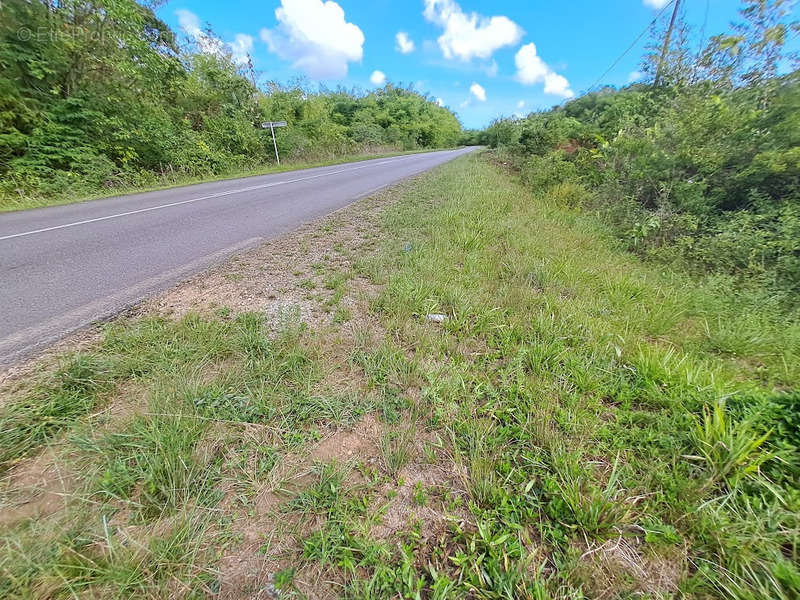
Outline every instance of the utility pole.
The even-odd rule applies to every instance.
[[[663,66],[668,50],[674,25],[681,1],[682,0],[675,0],[673,10],[662,48],[660,59],[658,65],[654,83],[654,87],[658,87],[660,82]]]

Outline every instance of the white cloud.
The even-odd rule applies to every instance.
[[[273,29],[261,29],[261,37],[267,44],[271,52],[292,63],[293,68],[300,69],[315,79],[341,79],[347,75],[348,63],[360,61],[363,55],[364,34],[358,26],[345,20],[344,10],[335,1],[309,0],[281,0],[281,6],[274,11],[279,25]]]
[[[204,33],[203,32],[200,26],[200,21],[196,14],[184,9],[174,11],[177,16],[180,28],[186,33],[192,37],[195,38]]]
[[[376,86],[382,86],[386,81],[386,76],[383,72],[379,70],[374,70],[370,77],[371,83]]]
[[[220,53],[223,48],[223,43],[217,38],[205,32],[201,27],[200,21],[197,15],[185,9],[175,11],[178,18],[180,28],[191,38],[195,41],[199,50],[204,53],[211,54]]]
[[[521,109],[525,106],[525,102],[524,100],[520,100],[517,104],[517,108],[520,109]]]
[[[460,6],[453,0],[425,0],[424,16],[428,21],[437,25],[443,29],[443,33],[437,40],[444,57],[448,59],[456,58],[466,61],[476,58],[488,59],[497,50],[502,47],[515,44],[521,39],[524,32],[521,27],[505,16],[493,16],[488,18],[474,12],[464,13]]]
[[[441,100],[443,99],[438,97],[435,99],[435,103],[440,107],[444,107],[445,105],[443,100]]]
[[[249,35],[240,33],[235,35],[233,42],[228,43],[228,44],[234,63],[241,65],[247,64],[249,57],[252,53],[254,42],[253,37]]]
[[[194,41],[201,52],[208,54],[230,54],[231,60],[238,65],[243,65],[247,64],[249,56],[252,52],[254,41],[253,37],[246,34],[239,33],[234,36],[234,41],[226,43],[202,29],[197,15],[185,9],[176,10],[180,28]]]
[[[529,43],[521,47],[515,56],[515,62],[517,69],[516,79],[526,85],[532,85],[537,83],[544,82],[544,93],[560,96],[566,98],[572,98],[574,94],[567,79],[555,72],[539,57],[534,43]]]
[[[535,44],[530,43],[521,47],[515,55],[515,62],[517,69],[516,77],[522,84],[531,85],[542,81],[550,69],[542,59],[538,56]]]
[[[574,97],[574,94],[567,79],[563,76],[554,72],[550,72],[545,75],[545,80],[544,93],[559,96],[565,98],[570,98]]]
[[[401,31],[396,34],[396,40],[397,44],[396,48],[400,53],[404,54],[408,54],[414,51],[415,45],[413,41],[409,37],[407,33]]]
[[[644,5],[650,7],[654,9],[660,9],[667,5],[671,0],[643,0]]]
[[[631,83],[641,80],[644,75],[643,73],[637,70],[630,72],[627,79],[627,83]]]
[[[484,88],[480,84],[473,82],[470,87],[469,90],[472,96],[478,100],[482,102],[486,101],[486,93]]]

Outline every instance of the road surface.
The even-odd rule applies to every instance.
[[[110,316],[236,252],[283,233],[344,206],[376,190],[439,165],[471,150],[467,148],[394,157],[195,185],[67,205],[0,214],[0,366],[8,366],[76,330]]]

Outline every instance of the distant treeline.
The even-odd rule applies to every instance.
[[[147,7],[133,0],[3,0],[0,28],[0,201],[7,204],[23,197],[84,194],[117,187],[147,185],[167,176],[201,176],[246,170],[274,160],[271,138],[256,126],[263,120],[288,120],[289,127],[278,132],[278,148],[286,158],[315,160],[362,152],[453,146],[460,138],[461,126],[455,115],[419,92],[390,85],[374,91],[311,89],[303,84],[284,86],[271,82],[259,88],[252,65],[237,64],[220,43],[213,53],[179,44],[175,33]]]
[[[791,16],[792,3],[780,0],[748,0],[742,4],[741,21],[730,34],[715,36],[694,50],[691,40],[702,39],[679,18],[657,87],[653,82],[660,60],[661,30],[655,30],[650,54],[644,59],[644,80],[619,91],[608,87],[545,112],[498,120],[483,132],[470,132],[473,141],[500,148],[532,187],[551,189],[552,195],[601,215],[630,250],[673,264],[681,263],[702,273],[714,273],[752,282],[782,295],[790,306],[799,306],[800,291],[800,86],[797,57],[787,46],[800,29]]]

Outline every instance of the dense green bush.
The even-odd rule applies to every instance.
[[[784,51],[788,32],[799,29],[782,0],[746,0],[742,10],[743,24],[737,27],[737,36],[718,36],[691,61],[686,47],[672,47],[668,53],[663,86],[637,84],[618,91],[609,87],[542,113],[534,113],[523,119],[500,119],[485,131],[486,143],[504,150],[530,185],[540,187],[576,181],[589,189],[582,206],[603,216],[630,249],[661,260],[679,261],[701,272],[719,271],[766,286],[782,294],[790,305],[796,306],[800,288],[800,70],[778,76],[778,67],[792,64],[793,57]]]
[[[133,0],[4,0],[0,25],[0,208],[13,208],[23,198],[82,195],[122,186],[150,185],[166,177],[214,175],[250,169],[274,160],[271,137],[257,126],[264,120],[286,120],[290,127],[278,131],[278,148],[286,158],[317,160],[352,153],[453,146],[459,141],[461,126],[454,114],[414,90],[388,85],[369,93],[352,90],[316,90],[301,84],[286,87],[273,82],[259,89],[251,66],[239,66],[223,51],[205,53],[190,44],[182,48],[175,35],[148,7]]]

